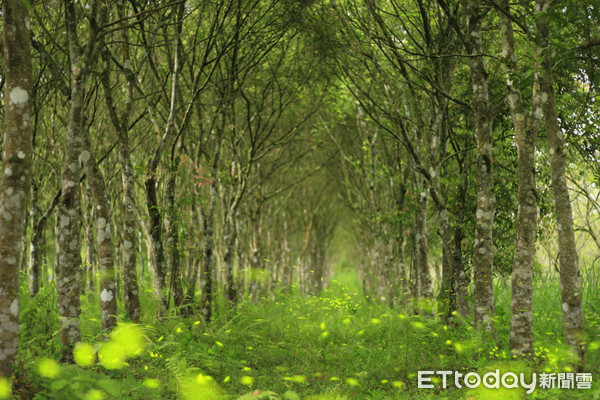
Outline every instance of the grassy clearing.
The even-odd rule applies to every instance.
[[[22,316],[21,363],[13,388],[14,393],[25,398],[46,399],[80,399],[93,400],[119,398],[150,399],[336,399],[424,399],[432,398],[508,399],[525,397],[520,389],[490,391],[449,389],[417,389],[417,370],[478,371],[482,373],[496,369],[518,372],[567,372],[570,351],[562,339],[559,286],[557,282],[549,278],[538,280],[535,301],[535,338],[538,357],[532,365],[508,360],[508,345],[510,292],[501,280],[496,283],[498,342],[471,329],[468,323],[461,327],[450,327],[434,316],[408,315],[401,310],[366,301],[348,277],[342,276],[319,297],[299,298],[294,295],[280,295],[274,300],[244,301],[236,312],[219,310],[217,319],[208,327],[198,320],[173,317],[145,324],[141,332],[132,328],[106,336],[101,333],[99,322],[91,316],[100,314],[96,299],[84,299],[82,327],[83,341],[90,345],[80,349],[80,365],[62,365],[55,362],[60,352],[54,293],[46,291],[33,300],[26,299]],[[537,389],[532,398],[592,398],[600,396],[600,321],[597,298],[588,286],[585,293],[587,330],[589,335],[588,368],[596,381],[591,391]]]

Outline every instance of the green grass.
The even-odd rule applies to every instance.
[[[416,375],[419,370],[448,370],[464,372],[500,370],[565,372],[568,367],[569,350],[563,340],[558,282],[548,277],[537,277],[535,293],[535,334],[537,358],[532,365],[508,360],[508,352],[510,291],[502,281],[496,281],[497,341],[474,330],[468,324],[450,327],[433,315],[408,315],[402,311],[365,300],[351,276],[341,275],[321,296],[307,298],[294,295],[279,295],[273,300],[243,301],[237,310],[216,310],[217,319],[208,327],[198,320],[170,317],[158,321],[149,317],[153,310],[147,310],[143,333],[147,346],[135,356],[112,355],[118,368],[108,369],[99,362],[90,367],[62,365],[48,375],[49,359],[59,359],[60,349],[54,292],[46,287],[35,300],[25,298],[22,310],[21,359],[12,392],[24,398],[47,399],[102,399],[123,398],[146,399],[236,399],[240,398],[289,399],[413,399],[446,398],[451,399],[524,398],[521,390],[494,391],[447,389],[418,389]],[[598,314],[598,299],[588,283],[584,292],[586,326],[589,340],[588,371],[600,380],[600,318]],[[109,341],[123,344],[135,342],[135,334],[128,333],[123,337],[110,337],[100,332],[99,305],[94,295],[83,299],[82,331],[83,340],[103,352],[101,344]],[[592,391],[537,389],[532,398],[592,398],[600,396],[600,386],[595,382]],[[149,294],[142,300],[146,308],[151,303]],[[262,391],[262,397],[248,396],[258,390]]]

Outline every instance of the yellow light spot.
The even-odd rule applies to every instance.
[[[359,385],[359,381],[355,378],[347,378],[346,381],[346,383],[352,386],[357,386]]]
[[[39,361],[38,368],[39,374],[43,377],[52,379],[59,375],[60,371],[60,367],[58,363],[52,359],[46,358]]]
[[[126,357],[134,357],[141,354],[146,344],[146,339],[142,329],[139,325],[130,323],[128,324],[120,324],[111,334],[113,342],[118,344],[124,350]]]
[[[118,343],[113,342],[103,343],[98,352],[98,358],[100,363],[104,368],[109,369],[119,369],[125,367],[125,361],[126,353],[122,346]]]
[[[304,376],[300,375],[295,375],[291,377],[284,377],[283,380],[296,383],[304,383],[306,382],[306,378]]]
[[[73,352],[74,359],[77,364],[82,367],[89,367],[94,365],[96,356],[95,351],[92,345],[85,343],[80,342],[75,345]]]
[[[0,399],[6,399],[10,397],[12,393],[11,385],[9,381],[7,379],[0,377]]]
[[[454,343],[454,345],[456,352],[461,353],[465,350],[464,349],[463,346],[459,343]]]
[[[230,380],[230,376],[226,376],[223,381],[223,383],[228,383]]]
[[[103,400],[105,397],[103,392],[97,389],[92,389],[87,392],[84,397],[84,400]]]
[[[425,326],[422,322],[416,321],[414,321],[411,323],[414,328],[419,329],[424,329],[425,327]]]
[[[244,385],[248,386],[252,386],[254,382],[254,378],[249,376],[242,376],[240,380],[241,384]]]
[[[161,383],[160,380],[156,379],[148,378],[144,380],[143,385],[144,386],[151,389],[157,389],[159,388]]]
[[[202,386],[212,383],[213,378],[210,376],[209,376],[201,373],[197,375],[196,380],[197,383]]]
[[[224,346],[221,342],[217,341],[215,342],[219,347],[223,347]]]

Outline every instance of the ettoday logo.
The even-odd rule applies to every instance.
[[[508,389],[520,387],[526,389],[526,394],[531,394],[538,386],[538,377],[539,379],[539,387],[547,389],[556,387],[566,389],[591,389],[592,377],[591,373],[568,373],[548,374],[544,373],[540,374],[533,373],[529,376],[523,373],[518,374],[511,372],[501,373],[499,369],[485,373],[482,377],[478,372],[470,372],[465,374],[455,371],[418,371],[418,389],[432,389],[436,387],[432,382],[434,374],[441,377],[441,387],[445,390],[450,382],[453,382],[456,387],[460,389],[464,387],[472,389],[476,388],[483,384],[487,389],[499,389],[501,386]]]

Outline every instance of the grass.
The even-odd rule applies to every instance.
[[[299,297],[293,294],[279,295],[273,300],[243,301],[235,312],[221,307],[214,322],[209,327],[199,320],[170,317],[159,321],[148,318],[140,331],[131,328],[109,336],[100,331],[99,304],[95,296],[83,297],[82,340],[90,345],[82,354],[93,362],[92,366],[56,364],[60,350],[54,292],[47,287],[34,299],[23,298],[20,360],[12,392],[23,398],[96,400],[118,398],[149,399],[363,399],[418,399],[441,398],[454,399],[525,398],[522,389],[488,391],[448,388],[422,389],[417,388],[418,370],[480,371],[482,375],[488,371],[567,372],[570,351],[563,339],[560,309],[559,283],[552,277],[537,277],[535,293],[535,334],[537,359],[531,364],[509,360],[508,352],[510,291],[503,281],[496,281],[496,322],[498,341],[479,333],[466,324],[452,328],[433,315],[408,315],[403,311],[365,300],[351,276],[343,275],[318,297]],[[597,381],[600,376],[600,321],[597,290],[588,283],[584,292],[586,326],[589,343],[587,368]],[[600,396],[600,386],[595,381],[592,390],[555,390],[537,389],[531,398],[596,398]],[[94,361],[94,352],[104,355],[102,360]],[[150,304],[150,294],[146,294],[145,305]]]

